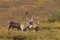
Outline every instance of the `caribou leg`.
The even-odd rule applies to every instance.
[[[20,33],[21,29],[19,26],[17,29]]]
[[[10,30],[11,26],[8,28],[8,32]]]

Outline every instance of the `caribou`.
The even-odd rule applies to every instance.
[[[26,18],[28,22],[26,28],[25,25],[21,24],[17,22],[10,21],[8,30],[10,30],[12,27],[12,29],[16,28],[17,30],[24,31],[29,31],[27,30],[32,31],[32,30],[39,31],[40,30],[38,26],[35,25],[33,21],[34,21],[34,14],[31,19],[30,19],[26,17]],[[26,12],[26,16],[28,13],[29,12]]]

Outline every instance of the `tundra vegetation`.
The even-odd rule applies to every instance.
[[[60,40],[60,0],[0,0],[0,40]],[[18,22],[22,24],[26,25],[26,24],[28,21],[26,19],[27,16],[29,19],[34,15],[34,21],[33,21],[37,26],[38,24],[38,28],[39,27],[42,29],[38,32],[26,32],[28,31],[24,32],[21,32],[17,31],[17,29],[16,28],[12,29],[11,28],[8,32],[9,25],[9,21],[13,21],[12,20],[16,22]]]

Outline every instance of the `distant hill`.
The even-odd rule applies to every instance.
[[[23,22],[28,21],[24,18],[26,18],[26,16],[29,18],[31,18],[33,15],[33,13],[35,17],[33,18],[36,19],[38,18],[40,22],[47,22],[48,18],[51,17],[54,12],[60,10],[60,0],[1,0],[0,3],[0,25],[7,25],[9,21],[14,20],[19,22]],[[27,11],[28,13],[28,15],[26,15],[25,14]]]

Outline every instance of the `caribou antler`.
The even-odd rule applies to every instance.
[[[34,19],[34,15],[33,15],[30,21],[33,21]]]
[[[27,19],[29,22],[30,19],[26,17],[26,21]]]

